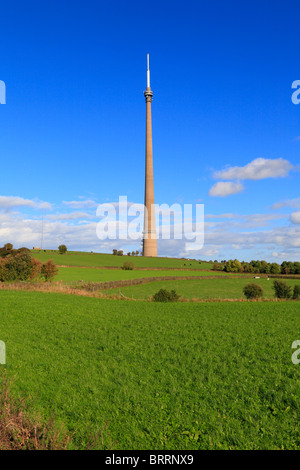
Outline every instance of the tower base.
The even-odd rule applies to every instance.
[[[157,257],[157,240],[155,239],[144,239],[143,246],[143,256],[146,257]]]

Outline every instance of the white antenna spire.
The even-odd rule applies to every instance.
[[[149,58],[149,54],[147,54],[147,88],[150,88],[150,73]]]

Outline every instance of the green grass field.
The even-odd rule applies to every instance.
[[[170,276],[192,277],[199,276],[234,276],[234,274],[229,274],[211,271],[202,271],[200,270],[196,271],[168,270],[136,270],[128,271],[119,269],[119,270],[100,269],[90,268],[64,267],[60,267],[58,274],[54,279],[56,281],[61,280],[65,282],[70,282],[84,280],[84,281],[99,282],[144,278]]]
[[[33,256],[43,262],[52,259],[54,263],[58,265],[75,266],[98,267],[110,266],[121,267],[125,261],[132,261],[136,267],[161,268],[194,269],[207,270],[212,269],[213,264],[205,262],[200,263],[195,260],[186,260],[171,258],[150,258],[139,256],[130,257],[126,256],[116,256],[109,254],[74,252],[68,252],[64,255],[60,255],[57,251],[53,252],[48,250],[39,252],[39,251],[32,250],[31,252]]]
[[[104,435],[106,448],[114,441],[113,449],[300,449],[299,424],[300,402],[300,368],[291,362],[292,342],[299,338],[299,302],[241,303],[186,303],[164,304],[97,299],[51,293],[0,291],[0,339],[5,341],[7,349],[7,373],[15,379],[14,390],[19,396],[34,397],[33,406],[46,417],[53,412],[58,422],[63,422],[71,432],[75,432],[73,445],[78,449],[84,447],[88,434],[98,434],[108,419],[107,431]]]
[[[238,299],[245,298],[243,291],[244,286],[250,283],[254,283],[259,285],[263,288],[264,292],[263,298],[271,299],[274,298],[273,279],[267,280],[266,278],[258,279],[249,278],[245,279],[238,278],[233,275],[227,274],[228,278],[195,280],[192,277],[188,280],[156,281],[149,283],[140,285],[121,287],[121,293],[127,297],[135,299],[142,299],[147,300],[162,288],[169,290],[174,289],[182,298],[191,299]],[[114,295],[119,294],[119,288],[107,290],[107,294]],[[293,287],[296,284],[300,284],[300,280],[294,280],[288,279],[287,283]]]

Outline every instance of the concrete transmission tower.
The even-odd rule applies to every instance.
[[[144,221],[143,244],[143,255],[150,257],[157,257],[157,244],[155,218],[154,193],[153,168],[152,132],[151,104],[153,97],[153,93],[150,86],[150,78],[149,55],[147,53],[147,87],[144,93],[146,104],[146,154],[145,177],[145,212]]]

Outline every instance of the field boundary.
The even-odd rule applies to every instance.
[[[162,276],[133,279],[126,280],[108,281],[97,283],[90,282],[82,283],[82,287],[94,288],[95,289],[104,290],[135,285],[140,285],[152,282],[159,281],[165,281],[188,280],[200,280],[229,279],[231,278],[227,275],[212,276]],[[245,276],[235,276],[235,278],[245,278]],[[249,278],[253,278],[253,276],[249,276]]]
[[[74,286],[73,287],[67,286],[60,282],[54,283],[34,283],[20,282],[18,283],[0,284],[0,291],[31,291],[45,293],[56,293],[66,295],[72,295],[102,299],[111,300],[117,300],[139,302],[152,302],[152,299],[137,299],[118,294],[110,295],[105,294],[99,290],[88,290]],[[297,300],[272,298],[256,299],[234,298],[210,298],[202,299],[196,298],[190,299],[181,297],[178,302],[181,303],[223,303],[234,302],[251,303],[280,302],[297,302]]]
[[[170,267],[172,268],[166,267],[134,267],[134,271],[142,270],[147,271],[183,271],[204,272],[211,272],[214,270],[204,269],[182,268]],[[93,269],[114,270],[122,270],[122,266],[94,266],[72,265],[61,265],[55,264],[59,268],[74,268]]]

